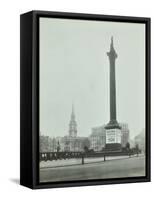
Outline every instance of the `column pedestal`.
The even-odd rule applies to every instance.
[[[105,149],[108,151],[121,151],[122,148],[121,143],[121,137],[122,139],[121,134],[121,129],[119,128],[115,128],[117,127],[114,128],[106,129],[106,142]]]

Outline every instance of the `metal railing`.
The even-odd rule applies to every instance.
[[[139,156],[137,155],[141,152],[137,151],[130,151],[132,150],[124,152],[120,151],[102,152],[41,152],[40,155],[40,161],[46,161],[59,160],[63,160],[75,158],[79,158],[81,159],[81,163],[84,164],[84,159],[87,158],[95,158],[102,157],[106,162],[106,157],[115,156],[127,156],[131,157],[133,155]]]

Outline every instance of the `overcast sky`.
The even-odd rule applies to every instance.
[[[72,102],[74,103],[78,132],[78,136],[87,136],[91,134],[91,128],[103,125],[109,122],[109,61],[106,53],[110,47],[111,36],[114,36],[114,47],[118,55],[116,62],[116,76],[117,118],[118,122],[128,123],[130,131],[130,136],[133,137],[139,133],[145,126],[145,24],[127,23],[103,22],[94,21],[76,20],[40,18],[40,128],[41,134],[48,135],[52,137],[68,135],[68,126],[70,119],[72,106]]]

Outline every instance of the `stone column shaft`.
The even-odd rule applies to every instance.
[[[115,59],[110,53],[109,57],[110,65],[110,121],[116,121],[116,84],[115,69]]]

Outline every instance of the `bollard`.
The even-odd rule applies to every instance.
[[[84,163],[84,156],[82,154],[82,166]]]
[[[104,163],[106,160],[106,158],[104,154]]]

